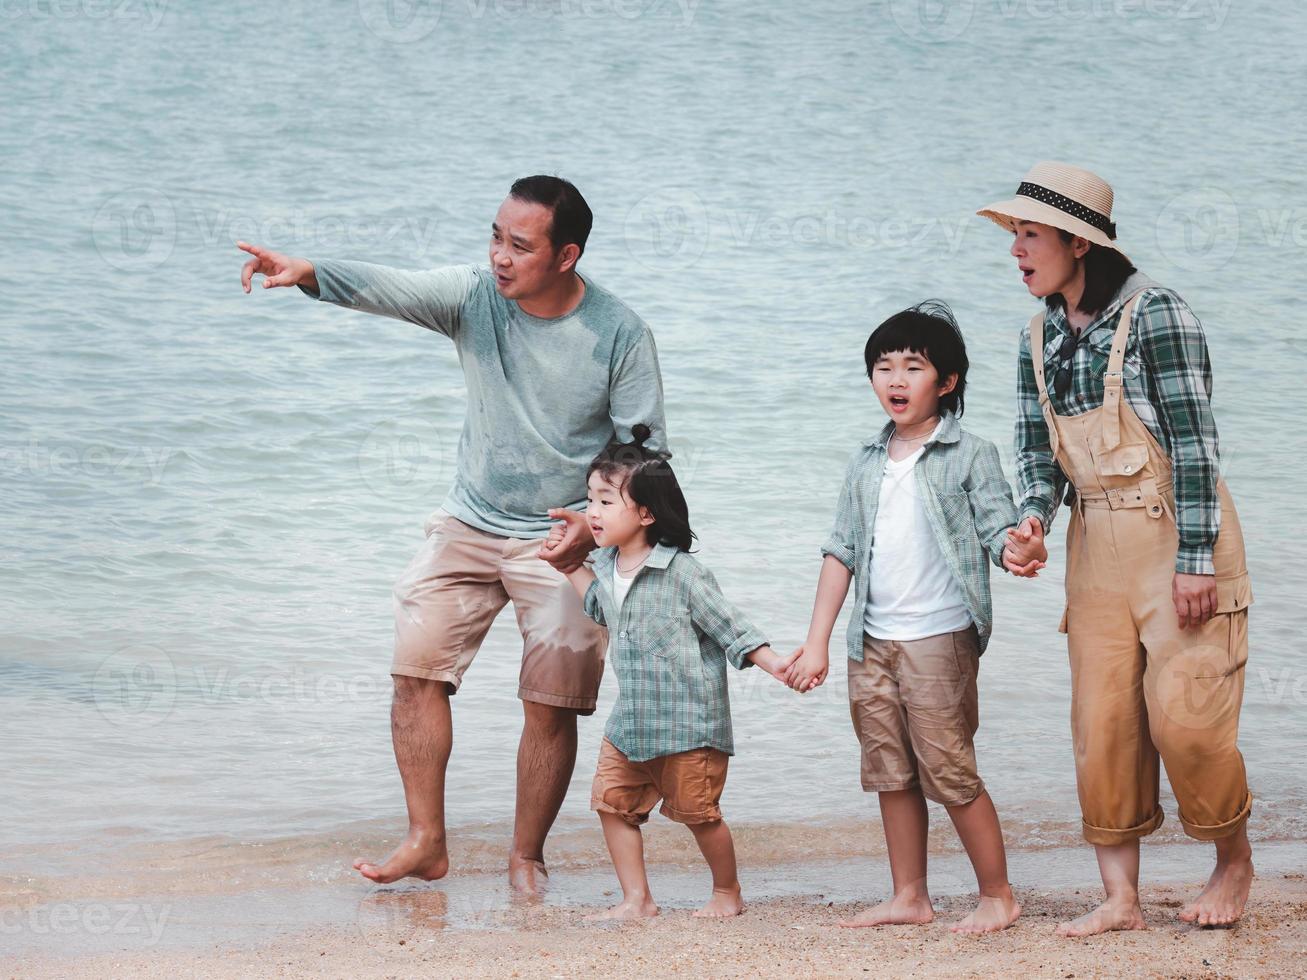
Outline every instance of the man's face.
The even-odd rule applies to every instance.
[[[573,263],[554,249],[549,237],[553,213],[545,206],[508,196],[501,205],[494,220],[489,250],[490,265],[495,276],[497,290],[504,298],[516,300],[528,299],[548,290],[570,271]]]

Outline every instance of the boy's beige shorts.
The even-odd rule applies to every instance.
[[[977,772],[973,740],[978,727],[977,673],[980,654],[975,627],[911,641],[880,640],[864,635],[863,661],[848,660],[850,713],[861,747],[861,780],[864,791],[879,792],[920,788],[925,797],[948,807],[972,802],[984,788]]]
[[[713,822],[722,819],[720,801],[726,778],[729,756],[718,748],[704,747],[634,763],[605,737],[602,742],[591,797],[591,809],[614,814],[635,827],[645,822],[655,805],[662,801],[660,812],[671,820],[689,825]]]
[[[454,694],[499,611],[511,600],[523,640],[518,696],[523,700],[591,713],[595,710],[608,639],[606,630],[584,614],[582,603],[564,576],[537,556],[541,540],[504,537],[476,529],[439,510],[426,523],[426,540],[394,587],[395,649],[391,674],[444,681]]]

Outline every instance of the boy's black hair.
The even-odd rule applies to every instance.
[[[940,408],[961,417],[964,411],[964,396],[969,363],[963,338],[952,312],[944,301],[928,300],[888,318],[872,333],[866,344],[864,355],[868,377],[872,379],[876,361],[890,353],[908,351],[922,355],[936,368],[941,384],[952,374],[957,374],[957,381],[952,391],[940,397]]]
[[[581,193],[570,181],[551,175],[536,175],[520,178],[513,183],[510,189],[510,196],[547,207],[552,213],[549,235],[552,247],[556,251],[568,244],[576,244],[582,254],[594,219],[591,210]]]
[[[629,443],[612,442],[592,460],[587,471],[587,482],[591,474],[598,472],[605,481],[620,487],[627,497],[638,506],[646,507],[654,519],[645,529],[648,544],[664,543],[688,552],[696,536],[689,525],[688,505],[666,454],[647,448],[644,444],[651,434],[649,426],[638,424],[632,428],[633,441]]]
[[[1107,307],[1117,295],[1127,278],[1137,269],[1124,254],[1114,249],[1091,242],[1083,259],[1085,283],[1084,290],[1077,306],[1077,312],[1092,316]],[[1059,293],[1054,293],[1045,298],[1046,307],[1051,310],[1065,307],[1065,298]],[[1057,229],[1063,242],[1070,243],[1074,236],[1068,231]]]

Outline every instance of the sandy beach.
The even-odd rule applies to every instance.
[[[1091,851],[1079,846],[1012,851],[1009,862],[1024,917],[1006,932],[980,937],[955,936],[948,929],[973,903],[965,856],[953,850],[931,855],[937,918],[930,926],[851,930],[835,928],[836,921],[885,896],[888,880],[883,854],[838,859],[818,837],[814,862],[794,862],[793,846],[778,850],[746,827],[740,837],[748,911],[736,920],[706,921],[691,917],[706,888],[705,873],[677,828],[655,826],[650,833],[651,879],[663,913],[649,922],[589,924],[583,916],[613,901],[617,884],[600,860],[593,833],[561,834],[549,895],[541,903],[526,903],[508,894],[492,838],[464,842],[454,853],[460,872],[441,882],[372,887],[352,876],[337,855],[386,843],[364,836],[251,844],[189,841],[151,847],[84,875],[6,876],[0,881],[0,977],[276,977],[309,976],[558,977],[631,974],[721,977],[998,976],[1300,977],[1307,950],[1307,878],[1299,870],[1301,849],[1295,842],[1263,843],[1249,910],[1242,924],[1230,930],[1200,930],[1179,922],[1175,914],[1200,887],[1207,850],[1177,839],[1145,848],[1145,931],[1072,941],[1054,935],[1055,923],[1083,912],[1099,900]]]

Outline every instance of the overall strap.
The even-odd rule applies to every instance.
[[[1060,445],[1055,416],[1051,406],[1046,382],[1044,358],[1044,331],[1045,313],[1041,311],[1033,316],[1029,323],[1031,357],[1041,411],[1045,420],[1048,433],[1049,443],[1052,454],[1056,458]]]
[[[1104,449],[1110,450],[1120,445],[1120,415],[1123,396],[1123,364],[1133,313],[1143,291],[1150,287],[1146,286],[1133,293],[1124,306],[1119,318],[1104,379],[1104,390],[1102,428],[1102,441]]]

